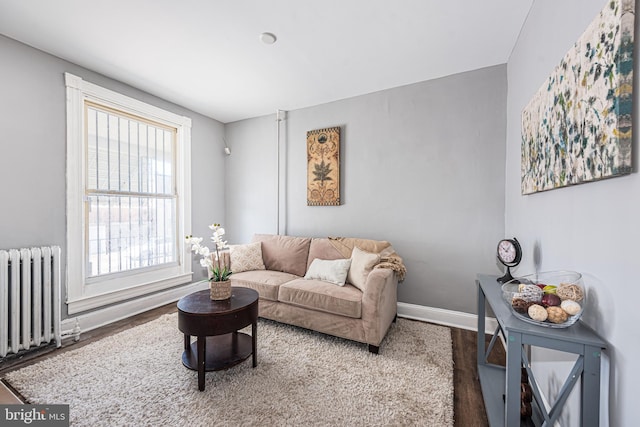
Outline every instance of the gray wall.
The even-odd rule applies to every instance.
[[[66,96],[63,72],[70,72],[91,82],[192,119],[192,230],[194,235],[209,235],[207,225],[213,222],[224,222],[223,183],[224,158],[222,148],[223,127],[221,123],[188,110],[5,37],[0,36],[0,134],[0,204],[0,249],[4,249],[46,245],[60,245],[64,255],[66,248]],[[194,266],[195,278],[203,277],[201,268],[197,262]],[[68,165],[75,168],[81,165]]]
[[[583,272],[588,290],[588,308],[582,318],[608,341],[611,370],[610,384],[604,398],[609,400],[610,426],[637,425],[637,385],[640,381],[637,357],[640,352],[637,324],[640,319],[637,302],[640,298],[638,278],[640,228],[638,223],[640,216],[640,176],[636,174],[525,196],[520,195],[520,164],[521,112],[552,70],[607,2],[600,0],[572,0],[568,1],[535,1],[508,64],[507,156],[506,171],[506,234],[518,236],[524,252],[523,262],[516,272],[524,274],[539,270],[569,269]],[[565,359],[561,355],[538,352],[532,356],[537,369],[548,372],[542,383],[543,391],[553,398],[567,372]],[[563,413],[563,426],[577,425],[579,413],[575,407]],[[634,134],[638,128],[638,85],[634,84]],[[634,137],[633,165],[636,172],[638,163],[638,143]],[[539,252],[539,260],[533,260],[534,248]],[[638,48],[636,44],[634,62],[638,62]],[[564,366],[564,372],[557,372],[559,366]],[[639,33],[636,26],[636,40]]]
[[[389,240],[403,258],[408,268],[407,280],[399,286],[399,301],[471,313],[476,311],[475,275],[479,272],[499,273],[495,263],[495,245],[504,235],[504,176],[506,116],[506,67],[501,65],[290,112],[281,126],[282,136],[282,233],[304,236],[345,236]],[[233,154],[227,159],[226,182],[226,201],[229,237],[234,242],[247,242],[255,232],[276,233],[276,210],[277,172],[276,123],[274,115],[227,124],[225,133]],[[342,193],[343,205],[335,207],[307,207],[306,202],[306,131],[333,126],[341,126]]]

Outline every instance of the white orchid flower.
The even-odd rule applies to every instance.
[[[218,250],[223,249],[227,247],[227,241],[222,240],[222,235],[224,235],[224,229],[219,229],[214,232],[212,238],[211,236],[211,240],[215,243]],[[222,232],[219,231],[222,230]]]
[[[218,224],[215,223],[208,226],[208,227],[215,232],[216,231],[220,229],[225,230],[220,226],[222,225]]]
[[[226,266],[223,267],[219,251],[228,247],[226,240],[222,240],[222,237],[225,233],[225,229],[219,224],[215,223],[208,226],[213,232],[211,239],[215,244],[215,262],[213,258],[213,253],[208,247],[200,245],[203,239],[198,237],[188,236],[186,238],[187,243],[191,245],[191,250],[195,253],[202,256],[200,262],[201,266],[210,269],[215,281],[222,280],[227,280],[227,279],[231,273]],[[217,265],[213,264],[217,261]]]
[[[202,241],[203,239],[201,238],[190,236],[186,238],[186,240],[187,244],[194,245],[199,245]]]

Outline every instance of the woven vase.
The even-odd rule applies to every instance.
[[[210,281],[210,300],[225,300],[231,298],[231,283],[230,279],[225,281]]]

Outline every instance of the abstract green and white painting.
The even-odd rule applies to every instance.
[[[632,169],[632,115],[633,57],[635,0],[609,0],[603,9],[557,66],[523,111],[522,117],[521,166],[521,187],[523,195],[630,173]]]

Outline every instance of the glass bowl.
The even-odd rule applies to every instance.
[[[586,295],[582,275],[573,271],[551,271],[528,275],[514,279],[502,285],[502,292],[504,300],[511,308],[514,315],[522,320],[536,325],[553,328],[565,328],[570,326],[580,319],[586,300]]]

